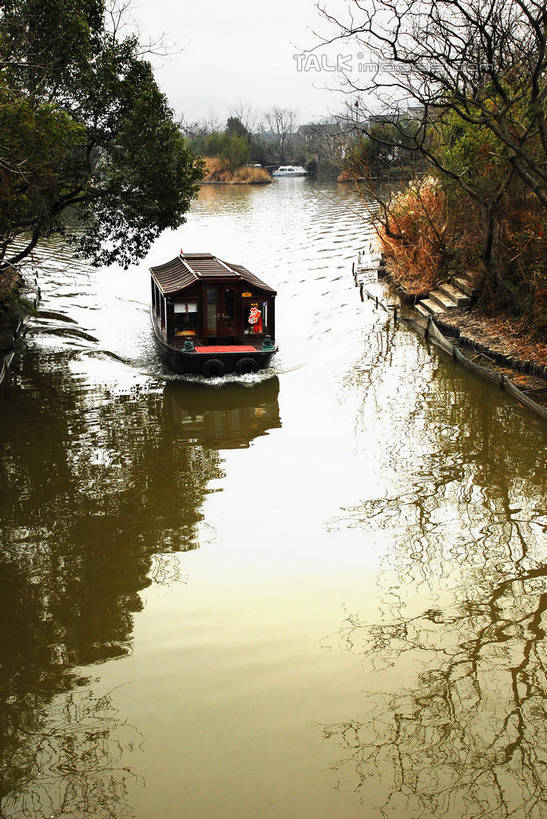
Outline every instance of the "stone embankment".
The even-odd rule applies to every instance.
[[[477,281],[470,275],[453,276],[450,281],[442,283],[425,298],[419,300],[415,305],[416,311],[426,319],[431,316],[439,328],[447,335],[457,338],[460,344],[470,349],[476,356],[480,356],[502,366],[518,372],[547,379],[547,345],[531,339],[524,326],[508,318],[488,317],[473,307],[479,290]]]
[[[404,302],[412,304],[424,328],[431,322],[446,336],[452,337],[458,350],[458,360],[469,364],[470,368],[502,383],[504,379],[513,384],[540,407],[547,407],[547,344],[538,341],[532,337],[524,323],[516,321],[510,317],[488,317],[475,306],[479,288],[477,280],[471,275],[455,275],[418,300],[415,296],[405,292],[399,283],[392,278],[380,259],[379,278],[385,278],[392,283]],[[360,269],[358,259],[356,273]]]

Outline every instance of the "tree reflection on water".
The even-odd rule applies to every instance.
[[[40,712],[33,711],[31,725],[18,726],[18,743],[7,762],[3,786],[2,815],[12,817],[49,817],[104,816],[118,817],[133,815],[126,800],[128,780],[137,778],[131,769],[122,764],[122,757],[143,740],[134,727],[123,721],[113,706],[109,695],[96,696],[91,690],[66,693]]]
[[[381,614],[378,622],[364,622],[357,613],[349,613],[340,628],[339,645],[363,658],[365,673],[374,678],[373,689],[366,691],[362,713],[339,723],[322,725],[324,736],[344,750],[336,769],[350,777],[372,815],[415,817],[539,817],[545,815],[546,679],[544,614],[547,604],[547,573],[542,506],[545,496],[544,452],[538,446],[542,430],[528,416],[511,407],[490,406],[487,401],[470,399],[468,378],[440,362],[423,376],[430,382],[406,418],[405,448],[400,448],[400,429],[386,436],[385,460],[398,459],[404,476],[390,494],[344,510],[332,527],[357,526],[367,529],[367,541],[381,534],[390,544],[379,575]]]
[[[488,600],[469,597],[450,611],[428,610],[415,617],[400,617],[386,624],[367,625],[350,615],[342,632],[352,651],[360,651],[374,662],[393,666],[393,673],[411,675],[412,662],[422,666],[415,683],[395,693],[369,692],[367,717],[324,727],[325,737],[337,736],[348,753],[340,764],[353,763],[364,798],[370,778],[384,780],[385,799],[380,808],[381,815],[444,816],[543,816],[545,796],[545,764],[542,754],[546,738],[544,704],[545,692],[544,635],[539,623],[546,604],[545,569],[525,571],[494,586]],[[389,674],[379,674],[390,686]]]
[[[143,607],[140,592],[152,583],[177,580],[180,562],[169,557],[199,547],[197,525],[202,518],[201,507],[211,480],[222,477],[221,460],[226,419],[224,406],[209,406],[206,390],[179,384],[155,384],[148,390],[111,393],[105,386],[90,390],[71,374],[66,357],[53,357],[49,367],[30,354],[25,357],[22,379],[0,397],[4,422],[0,431],[0,482],[3,502],[0,512],[0,621],[0,816],[126,816],[125,790],[130,771],[119,764],[123,753],[141,742],[137,732],[118,715],[109,696],[95,694],[93,680],[79,675],[76,668],[124,656],[132,651],[133,617]],[[256,386],[240,394],[232,387],[226,391],[231,422],[228,446],[245,446],[256,436],[279,424],[278,382]],[[214,429],[213,440],[205,436],[198,421],[207,407],[207,430]],[[241,420],[241,428],[234,432],[235,418]]]

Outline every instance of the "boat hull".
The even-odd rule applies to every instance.
[[[170,369],[180,374],[195,374],[210,377],[216,377],[221,376],[225,373],[236,373],[243,374],[267,368],[273,355],[277,352],[277,348],[270,350],[253,349],[251,350],[246,347],[243,351],[234,346],[234,352],[221,351],[213,347],[211,352],[184,351],[169,344],[163,339],[152,316],[151,321],[154,334],[161,356]]]

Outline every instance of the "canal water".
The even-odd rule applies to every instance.
[[[545,519],[545,430],[540,421],[489,384],[474,378],[370,302],[361,302],[351,276],[351,261],[372,239],[369,209],[353,190],[335,183],[282,179],[265,188],[204,187],[183,228],[160,236],[147,258],[130,270],[92,269],[52,244],[38,259],[43,300],[15,370],[0,394],[0,811],[1,817],[206,817],[536,817],[545,816],[545,610],[547,602]],[[205,383],[166,373],[154,348],[148,321],[149,267],[174,257],[180,251],[210,251],[249,268],[277,289],[278,354],[264,374]]]

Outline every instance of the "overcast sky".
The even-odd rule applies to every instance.
[[[329,88],[337,86],[336,75],[327,71],[298,71],[294,55],[316,44],[317,40],[312,31],[322,26],[314,0],[279,0],[273,3],[262,3],[258,0],[192,0],[133,0],[132,13],[140,27],[142,37],[164,33],[169,44],[178,46],[183,50],[168,59],[153,59],[157,79],[175,111],[189,121],[215,114],[222,125],[231,110],[242,101],[261,112],[276,105],[297,110],[299,123],[334,113],[340,106],[341,96]]]

